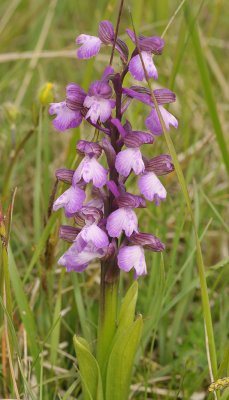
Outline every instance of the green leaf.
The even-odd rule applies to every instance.
[[[20,315],[22,320],[28,337],[28,341],[32,357],[33,357],[33,362],[35,362],[35,369],[37,377],[39,379],[40,371],[40,362],[38,356],[40,352],[37,342],[37,330],[33,314],[30,307],[27,297],[26,297],[24,288],[17,269],[13,255],[11,249],[9,249],[9,272],[11,281],[15,296]]]
[[[125,328],[132,323],[133,323],[135,315],[135,311],[138,293],[138,283],[139,282],[135,281],[128,290],[122,303],[119,315],[118,323],[118,327],[121,329]]]
[[[80,337],[75,335],[73,339],[75,349],[79,366],[80,374],[82,382],[83,394],[83,400],[103,400],[103,393],[101,376],[99,367],[97,362],[95,358],[92,354],[90,350],[90,346],[86,340]]]
[[[219,117],[218,113],[214,94],[212,90],[211,79],[208,68],[204,53],[204,48],[201,42],[198,27],[198,25],[192,12],[192,8],[186,1],[185,8],[185,15],[187,22],[190,31],[196,58],[201,79],[206,102],[209,111],[209,115],[212,121],[216,137],[222,156],[226,169],[229,175],[229,156],[226,139],[225,140],[223,129]]]
[[[131,379],[134,360],[136,353],[140,340],[142,332],[143,325],[142,316],[138,316],[138,317],[134,323],[126,329],[119,330],[116,337],[109,359],[107,368],[106,391],[106,399],[119,400],[127,400],[128,398]]]

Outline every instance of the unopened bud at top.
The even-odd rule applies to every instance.
[[[54,100],[54,94],[53,90],[54,86],[53,83],[49,82],[47,82],[41,87],[38,93],[38,99],[42,106],[46,106],[53,102]]]

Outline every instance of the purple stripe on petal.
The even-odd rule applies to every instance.
[[[119,208],[123,207],[138,208],[144,208],[146,207],[146,203],[144,199],[140,196],[131,194],[131,193],[126,192],[122,194],[117,196],[114,201],[114,204],[118,206]]]
[[[124,246],[119,249],[118,256],[118,264],[119,268],[126,272],[128,272],[133,268],[135,269],[136,273],[136,277],[147,274],[147,269],[145,260],[144,249],[140,246],[134,245],[136,246]]]
[[[131,148],[135,148],[139,147],[144,144],[152,144],[154,141],[153,135],[149,133],[140,131],[134,131],[131,133],[127,134],[123,140],[124,144],[128,147]]]
[[[72,184],[72,179],[75,171],[69,169],[64,168],[56,170],[55,175],[58,180],[64,182],[68,184]]]
[[[102,42],[106,45],[112,44],[114,39],[115,34],[114,30],[113,25],[110,21],[104,20],[100,22],[99,27],[99,37]]]
[[[176,101],[176,97],[175,93],[168,89],[164,88],[162,89],[157,89],[153,91],[158,104],[161,105],[171,103]]]
[[[156,205],[158,205],[160,201],[165,199],[167,194],[165,189],[161,182],[160,181],[154,173],[155,172],[147,172],[140,176],[138,183],[138,184],[141,194],[143,194],[146,199],[150,201],[155,201]]]
[[[71,83],[67,85],[66,90],[66,103],[68,107],[69,108],[74,111],[82,109],[84,100],[86,96],[86,92],[77,84],[73,83]]]
[[[124,42],[119,38],[117,38],[115,45],[116,50],[118,51],[122,61],[126,64],[128,60],[129,52],[128,48],[125,42]]]
[[[73,242],[76,238],[78,234],[79,234],[81,229],[71,226],[65,225],[61,225],[59,229],[59,237],[64,240],[68,242]]]
[[[135,213],[131,208],[127,207],[123,208],[121,208],[113,212],[108,216],[106,228],[110,237],[116,237],[118,238],[121,234],[123,230],[128,238],[133,232],[137,232],[138,230],[138,222],[137,217]]]
[[[170,155],[164,155],[166,154],[158,156],[157,156],[145,162],[145,171],[148,172],[153,172],[157,175],[164,175],[169,173],[173,171],[174,170],[174,166],[171,159]]]
[[[102,42],[101,41],[98,37],[82,34],[76,38],[76,43],[82,45],[77,51],[77,57],[80,59],[88,59],[96,55],[97,55],[100,50]]]
[[[151,94],[138,92],[137,91],[130,88],[123,88],[123,93],[132,98],[134,98],[142,102],[151,106],[152,105],[152,101],[150,95]]]
[[[133,233],[129,239],[130,243],[135,245],[139,245],[145,248],[153,251],[160,252],[164,250],[165,249],[165,245],[160,241],[160,239],[153,235],[148,233],[143,233],[139,232],[137,233]]]
[[[116,158],[115,167],[119,174],[120,174],[125,177],[127,177],[130,173],[132,168],[136,175],[137,175],[143,172],[145,168],[141,153],[139,149],[140,148],[129,148],[125,150],[123,150],[117,154]]]
[[[144,103],[153,106],[153,102],[151,98],[151,94],[149,89],[145,87],[137,86],[131,86],[131,88],[123,88],[123,93]],[[176,97],[175,93],[168,89],[164,88],[162,89],[157,89],[153,91],[155,97],[159,105],[167,104],[176,101]]]
[[[161,37],[155,36],[151,36],[153,37],[141,37],[139,40],[139,46],[142,51],[150,52],[156,55],[160,55],[162,53],[164,46],[165,42],[164,41]]]

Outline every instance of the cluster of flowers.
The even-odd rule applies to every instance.
[[[119,268],[128,272],[134,267],[136,277],[147,273],[144,250],[159,251],[164,250],[164,244],[152,234],[139,232],[137,215],[133,209],[146,207],[146,200],[154,201],[156,205],[166,198],[166,190],[157,176],[170,173],[174,169],[169,155],[161,155],[148,159],[142,155],[140,148],[143,144],[153,144],[156,135],[162,134],[162,128],[148,89],[142,86],[134,86],[127,88],[122,85],[128,71],[137,81],[144,80],[144,69],[139,54],[139,48],[149,77],[157,79],[158,75],[152,56],[161,54],[164,46],[164,41],[159,37],[138,37],[137,45],[134,33],[128,29],[127,33],[136,46],[130,58],[128,47],[118,36],[115,40],[113,25],[108,21],[102,21],[99,26],[99,37],[82,34],[77,37],[76,42],[80,46],[76,52],[79,59],[88,59],[96,55],[104,45],[113,46],[119,54],[123,67],[121,73],[115,73],[110,64],[105,70],[101,79],[91,83],[87,94],[78,84],[71,83],[66,87],[66,101],[51,104],[49,111],[51,115],[56,115],[53,121],[54,128],[61,131],[79,126],[83,119],[103,133],[103,138],[97,142],[79,140],[76,148],[83,158],[76,170],[62,169],[56,171],[57,179],[71,185],[54,203],[54,210],[64,207],[66,218],[74,218],[75,226],[60,226],[60,237],[72,243],[70,247],[59,260],[59,264],[65,266],[68,271],[83,271],[91,261],[97,259],[105,260],[115,259]],[[144,122],[149,132],[134,131],[129,121],[122,122],[123,116],[133,98],[149,106],[150,113]],[[171,125],[177,128],[179,123],[162,105],[175,101],[175,94],[167,89],[156,89],[154,93],[168,131]],[[132,172],[139,176],[138,185],[141,195],[135,195],[126,191],[125,182]],[[107,169],[98,161],[103,152],[106,156]],[[85,188],[91,182],[90,198],[86,200]],[[115,108],[115,118],[111,113]]]

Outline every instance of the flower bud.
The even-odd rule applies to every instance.
[[[53,90],[54,86],[53,83],[49,82],[47,82],[41,87],[38,93],[38,99],[42,106],[46,106],[53,102],[54,100],[54,95]]]

